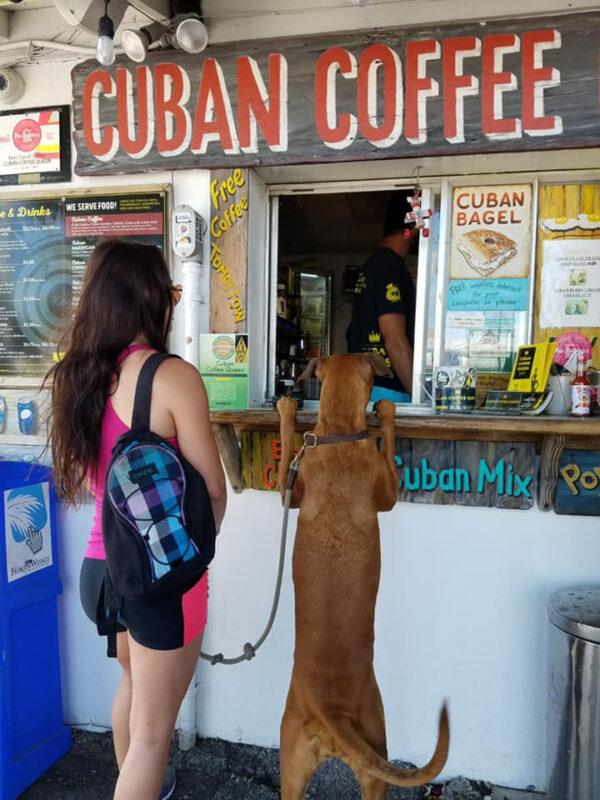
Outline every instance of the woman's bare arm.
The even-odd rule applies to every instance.
[[[218,450],[211,427],[207,393],[199,373],[191,364],[179,359],[171,359],[160,369],[161,393],[173,418],[179,448],[184,457],[198,470],[205,480],[211,500],[217,529],[219,530],[225,513],[227,498],[226,481]]]

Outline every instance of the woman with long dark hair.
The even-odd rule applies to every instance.
[[[79,303],[65,341],[64,355],[46,377],[52,384],[50,431],[55,478],[69,505],[76,502],[87,485],[95,495],[95,516],[81,572],[81,599],[86,613],[94,623],[103,605],[105,561],[101,522],[105,474],[116,439],[130,428],[135,388],[142,364],[154,352],[167,352],[167,341],[175,306],[182,289],[174,286],[159,248],[112,240],[98,245],[90,258]],[[115,753],[120,770],[114,800],[155,800],[172,796],[175,780],[173,771],[166,769],[169,747],[179,708],[194,672],[206,619],[208,587],[206,575],[182,596],[164,601],[123,601],[117,642],[117,658],[124,671],[113,702],[112,723]],[[206,391],[196,368],[180,359],[172,358],[160,364],[152,387],[150,429],[171,442],[204,478],[210,495],[217,531],[225,513],[226,489],[223,471],[210,423]]]

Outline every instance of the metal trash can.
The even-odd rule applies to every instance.
[[[583,586],[554,592],[549,601],[550,636],[549,643],[547,758],[547,800],[600,800],[600,586]]]

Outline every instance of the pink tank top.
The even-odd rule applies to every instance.
[[[116,414],[110,397],[108,397],[106,403],[102,422],[97,474],[92,486],[92,490],[95,496],[95,510],[92,528],[85,553],[86,558],[105,560],[105,552],[102,535],[102,510],[105,476],[113,449],[118,438],[130,429]],[[122,363],[129,354],[138,350],[154,349],[147,345],[131,345],[118,357],[118,362]],[[167,440],[172,446],[177,447],[177,438],[171,438]]]

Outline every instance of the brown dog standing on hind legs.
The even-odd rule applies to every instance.
[[[388,784],[410,788],[431,781],[440,773],[446,761],[450,741],[446,707],[441,710],[437,747],[428,765],[419,769],[397,769],[388,763],[383,705],[373,669],[374,616],[380,573],[380,548],[377,512],[391,510],[399,497],[394,457],[394,405],[386,400],[377,404],[383,448],[380,452],[374,438],[316,445],[305,451],[293,490],[291,507],[300,507],[293,559],[293,574],[295,590],[296,642],[292,679],[281,727],[281,800],[304,800],[312,773],[327,759],[338,756],[351,766],[361,786],[363,800],[386,800]],[[365,412],[373,382],[373,373],[390,374],[383,359],[375,354],[335,356],[311,361],[302,378],[316,373],[322,384],[319,415],[314,432],[317,437],[355,434],[367,429]],[[283,496],[293,452],[296,402],[284,396],[277,404],[281,420],[282,459],[279,480]]]

